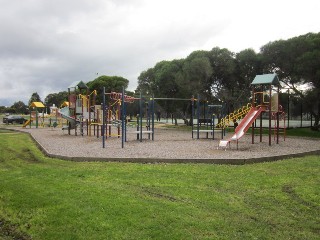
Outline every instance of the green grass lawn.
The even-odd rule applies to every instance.
[[[0,239],[214,239],[320,239],[320,156],[312,156],[274,162],[240,166],[199,164],[144,164],[93,162],[72,162],[47,158],[39,151],[28,135],[2,130],[0,136]]]

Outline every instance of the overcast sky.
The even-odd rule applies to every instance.
[[[320,0],[285,0],[199,0],[195,1],[187,0],[0,0],[0,105],[9,106],[20,100],[27,103],[33,92],[37,92],[43,101],[47,94],[66,90],[71,83],[80,80],[88,82],[100,75],[121,76],[129,79],[129,90],[134,90],[137,85],[137,78],[141,72],[153,66],[159,61],[186,58],[193,50],[210,50],[214,47],[226,48],[235,53],[250,47],[259,52],[260,47],[271,41],[290,38],[312,32],[320,32]]]

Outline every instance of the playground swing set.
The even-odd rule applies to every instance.
[[[193,123],[192,126],[192,138],[194,138],[194,134],[195,132],[198,140],[200,137],[200,133],[204,133],[206,134],[206,138],[209,138],[209,132],[214,140],[215,136],[215,132],[217,133],[221,133],[221,137],[222,139],[225,134],[225,129],[219,128],[216,127],[215,120],[215,110],[220,110],[221,112],[222,106],[223,105],[210,105],[206,99],[202,100],[198,94],[197,98],[196,100],[193,96],[191,100],[192,102],[192,114],[191,119],[192,117],[192,124],[195,119],[197,123],[195,127]],[[201,113],[203,109],[203,114],[201,119]],[[203,129],[202,124],[204,124],[204,128]]]
[[[191,101],[192,111],[191,121],[197,120],[196,128],[192,123],[192,138],[194,137],[194,133],[197,133],[197,139],[200,139],[200,133],[205,132],[208,138],[210,132],[214,140],[214,132],[220,132],[222,139],[226,129],[215,129],[215,115],[213,112],[215,108],[221,109],[222,105],[209,105],[207,100],[201,100],[199,94],[197,99],[193,97],[188,99],[176,98],[156,98],[153,96],[148,100],[140,94],[139,98],[130,97],[124,94],[124,88],[122,93],[106,93],[104,88],[104,97],[102,106],[104,115],[102,118],[106,121],[102,123],[101,134],[102,132],[103,149],[106,145],[105,143],[108,136],[112,136],[110,128],[115,122],[118,129],[118,133],[115,136],[122,139],[122,148],[124,147],[124,143],[127,142],[127,134],[130,133],[137,134],[137,139],[142,143],[143,135],[147,134],[149,140],[154,140],[154,129],[155,125],[154,120],[155,110],[155,101],[165,100],[168,101]],[[137,114],[136,131],[128,131],[127,116],[126,114],[127,110],[127,104],[133,103],[135,101],[139,101],[139,114]],[[110,113],[115,111],[110,108],[115,105],[114,103],[117,103],[117,109],[113,115],[114,119],[110,123]],[[146,130],[143,130],[143,114],[146,118],[145,123]],[[200,119],[202,107],[204,111],[203,118]],[[111,101],[107,101],[108,98],[116,102],[109,104]],[[200,126],[203,122],[204,126]]]
[[[148,138],[154,140],[154,101],[142,97],[141,92],[139,98],[132,97],[125,94],[123,87],[122,93],[118,93],[112,92],[107,94],[104,87],[103,92],[103,100],[102,109],[103,115],[102,119],[103,119],[101,131],[102,135],[102,145],[105,149],[107,136],[111,136],[111,127],[115,122],[118,129],[118,133],[116,136],[121,139],[122,148],[124,148],[124,143],[127,142],[127,134],[129,133],[136,134],[138,140],[142,143],[143,135],[147,134]],[[127,105],[132,103],[139,100],[139,113],[137,116],[136,126],[136,130],[132,131],[133,130],[128,131],[127,116]],[[144,113],[146,117],[146,125],[145,123],[146,130],[143,130],[143,117]],[[111,104],[107,104],[107,96],[111,100]],[[116,112],[111,108],[116,105]],[[112,122],[110,116],[113,116]]]
[[[105,87],[103,90],[102,118],[103,120],[101,128],[102,142],[103,149],[106,147],[106,141],[107,137],[115,136],[119,138],[121,137],[122,143],[122,149],[124,147],[124,143],[127,142],[127,134],[131,133],[137,135],[137,139],[142,143],[143,135],[147,134],[149,140],[154,140],[154,126],[155,128],[154,119],[155,112],[154,109],[155,101],[164,100],[176,100],[192,101],[192,103],[199,100],[193,97],[189,99],[173,98],[158,98],[152,97],[148,99],[142,96],[141,93],[139,98],[132,97],[125,94],[123,89],[122,93],[117,93],[113,92],[109,93],[105,92]],[[139,101],[139,113],[137,114],[136,131],[131,131],[133,130],[128,131],[127,116],[127,105],[135,101]],[[112,134],[111,126],[117,126],[118,130],[116,134]],[[145,126],[146,130],[143,129],[143,118],[144,114],[146,118],[145,122]],[[197,110],[198,114],[197,115],[199,120],[200,105],[198,104]],[[212,128],[214,121],[206,121],[207,127],[209,122],[210,122]],[[197,121],[198,128],[198,135],[201,130],[199,128],[199,121]],[[192,112],[195,112],[193,108]],[[194,132],[192,131],[192,137]]]

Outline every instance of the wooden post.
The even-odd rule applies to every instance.
[[[276,143],[279,144],[279,95],[280,87],[278,83],[277,94],[277,99],[278,97],[277,101],[278,105],[276,109],[277,109],[277,115],[276,113],[277,119],[277,129],[276,133],[277,135],[277,139]]]

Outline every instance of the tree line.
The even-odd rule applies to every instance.
[[[151,96],[169,98],[190,98],[199,94],[202,98],[214,103],[225,103],[232,110],[250,101],[251,82],[257,74],[273,73],[277,74],[283,87],[287,89],[280,97],[285,107],[290,96],[292,101],[301,103],[304,107],[304,112],[313,116],[315,129],[319,129],[320,111],[320,33],[309,33],[286,40],[279,40],[268,43],[261,47],[260,52],[256,53],[253,49],[246,49],[238,53],[232,52],[225,48],[214,47],[211,51],[200,50],[193,52],[185,58],[159,62],[153,67],[141,72],[138,78],[138,86],[135,92],[126,92],[130,95],[141,93],[145,96]],[[102,102],[101,88],[106,86],[106,91],[121,91],[123,86],[127,89],[129,81],[123,77],[113,76],[100,76],[87,83],[90,91],[98,90],[97,103]],[[158,101],[159,106],[169,114],[179,114],[186,115],[190,110],[190,102],[178,101]],[[28,111],[28,107],[32,101],[42,101],[37,93],[33,93],[27,105],[20,101],[15,103],[9,108],[0,107],[0,111],[23,113]],[[63,101],[67,101],[67,91],[56,93],[50,93],[43,101],[45,105],[50,106],[54,104],[58,107]]]
[[[50,109],[49,108],[54,105],[60,107],[64,101],[68,101],[69,94],[67,90],[56,93],[51,93],[46,96],[44,100],[42,100],[37,92],[32,93],[27,105],[21,101],[16,102],[10,107],[0,106],[0,113],[4,113],[29,114],[29,107],[32,102],[42,102],[48,108],[44,110],[49,113]],[[130,81],[122,77],[116,76],[108,76],[102,75],[93,80],[85,84],[88,86],[90,92],[94,90],[98,90],[98,93],[96,97],[96,103],[101,105],[102,101],[102,88],[105,87],[107,92],[121,92],[123,87],[126,89]],[[133,95],[135,93],[127,91],[127,94]]]
[[[147,95],[152,95],[170,98],[189,98],[193,95],[197,96],[199,94],[204,98],[212,102],[220,103],[222,102],[229,106],[229,111],[241,106],[246,103],[250,102],[251,83],[257,74],[276,73],[278,76],[282,86],[288,89],[281,97],[282,103],[286,106],[290,94],[291,101],[298,102],[304,105],[304,113],[309,113],[313,116],[315,129],[319,129],[320,97],[320,33],[310,33],[286,40],[280,40],[268,43],[260,48],[260,52],[256,53],[253,49],[247,49],[238,53],[234,53],[224,48],[223,49],[216,47],[209,51],[195,51],[185,58],[171,61],[162,61],[158,63],[153,67],[142,72],[138,78],[138,86],[137,90]],[[179,109],[183,112],[187,112],[190,107],[187,103],[178,103],[168,104],[168,101],[159,102],[166,111],[172,113]]]

